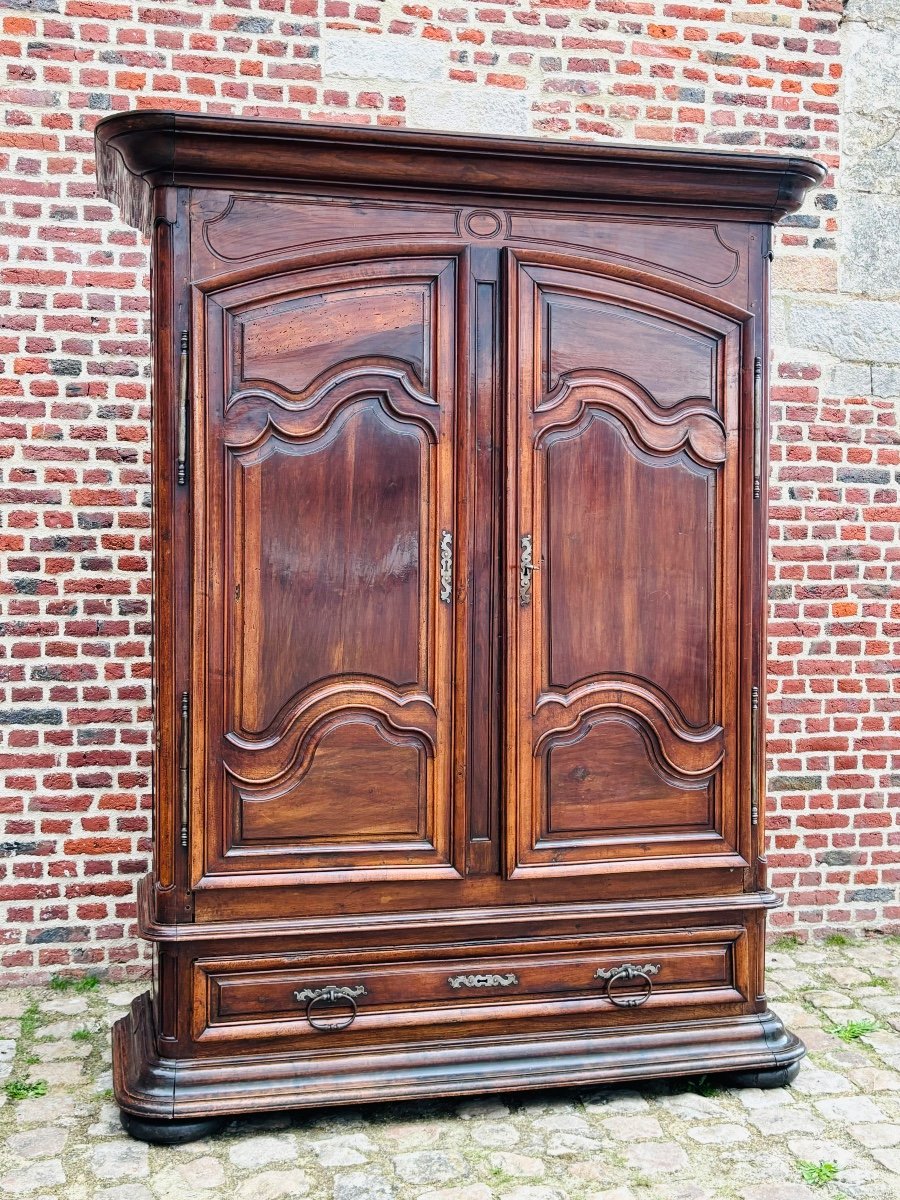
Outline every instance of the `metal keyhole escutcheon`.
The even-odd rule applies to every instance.
[[[524,534],[520,540],[519,596],[520,604],[523,608],[530,605],[532,596],[532,572],[539,570],[539,565],[533,562],[533,543],[531,534]]]

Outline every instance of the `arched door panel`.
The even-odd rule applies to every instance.
[[[582,269],[544,265],[511,256],[509,279],[516,325],[511,367],[510,439],[517,449],[510,493],[516,497],[509,519],[511,598],[508,608],[514,651],[510,693],[509,778],[511,811],[506,868],[511,875],[577,873],[632,860],[692,856],[698,863],[741,865],[737,812],[738,754],[736,723],[739,653],[737,623],[726,619],[726,608],[737,603],[740,324],[663,293]]]
[[[194,448],[196,511],[195,643],[206,661],[195,668],[206,719],[194,725],[206,743],[195,750],[194,803],[206,805],[203,846],[194,848],[195,882],[200,888],[302,880],[454,877],[452,771],[453,543],[456,533],[457,467],[466,447],[456,444],[455,319],[458,265],[454,257],[409,256],[314,268],[212,291],[198,300],[205,350],[205,393],[197,399]]]

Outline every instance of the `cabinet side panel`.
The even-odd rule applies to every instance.
[[[177,484],[178,435],[182,333],[189,331],[189,296],[188,193],[186,189],[158,189],[154,194],[151,269],[153,384],[152,393],[153,662],[155,735],[153,785],[154,847],[154,904],[158,920],[184,919],[192,914],[184,852],[181,844],[179,791],[181,695],[190,687],[191,636],[189,623],[190,567],[189,488]]]

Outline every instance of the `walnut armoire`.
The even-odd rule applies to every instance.
[[[189,1140],[236,1112],[716,1072],[764,1086],[790,1081],[804,1047],[767,1008],[763,982],[764,918],[777,899],[767,887],[763,845],[767,306],[771,226],[824,177],[820,164],[797,158],[299,124],[157,112],[112,115],[97,126],[99,191],[152,240],[155,749],[153,870],[139,891],[139,928],[155,947],[152,989],[114,1029],[115,1093],[129,1131],[151,1141]]]

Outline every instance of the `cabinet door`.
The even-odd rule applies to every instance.
[[[510,287],[517,341],[511,348],[511,491],[516,495],[508,525],[510,589],[509,621],[513,636],[508,774],[512,806],[507,869],[511,875],[590,872],[598,864],[632,870],[651,859],[693,867],[739,865],[737,702],[740,684],[738,557],[738,452],[742,324],[671,295],[589,271],[510,260]]]
[[[457,456],[465,450],[454,445],[456,259],[400,256],[291,272],[219,289],[197,299],[196,318],[206,358],[195,401],[193,462],[195,502],[193,824],[192,860],[195,886],[452,876],[452,608]]]

